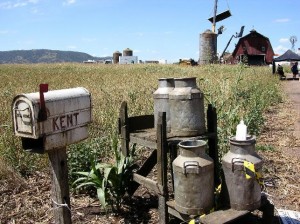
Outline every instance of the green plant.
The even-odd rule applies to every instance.
[[[268,145],[257,145],[256,148],[257,151],[275,151],[275,150],[274,146]]]
[[[73,184],[78,186],[75,188],[79,189],[84,187],[91,186],[96,189],[98,198],[101,205],[106,211],[107,205],[111,206],[112,210],[116,211],[120,211],[120,206],[129,187],[129,185],[132,180],[132,171],[136,166],[134,162],[133,158],[135,154],[135,145],[130,149],[131,153],[129,157],[125,157],[119,149],[118,142],[115,137],[112,141],[112,148],[114,152],[115,158],[115,162],[111,164],[109,163],[92,163],[92,168],[90,172],[78,172],[76,173],[82,176],[76,180]]]
[[[70,184],[74,182],[80,175],[77,174],[78,171],[87,170],[89,170],[92,166],[93,163],[94,165],[97,161],[98,162],[97,158],[103,158],[107,157],[107,153],[108,149],[109,141],[106,137],[94,137],[96,138],[92,138],[88,141],[85,141],[75,144],[69,146],[67,151],[68,155],[68,164],[69,178],[69,182]]]

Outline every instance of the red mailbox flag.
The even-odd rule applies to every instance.
[[[40,107],[39,120],[42,121],[43,121],[47,119],[47,115],[45,103],[44,94],[46,92],[48,92],[48,84],[41,84],[39,85],[40,91],[39,89],[40,97]]]

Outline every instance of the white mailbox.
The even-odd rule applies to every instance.
[[[81,87],[76,88],[57,90],[46,92],[40,92],[17,95],[13,101],[12,107],[14,132],[16,136],[20,136],[22,140],[23,149],[30,149],[36,152],[42,153],[49,150],[65,147],[66,146],[80,141],[88,137],[88,129],[87,125],[91,122],[91,95],[85,88]]]

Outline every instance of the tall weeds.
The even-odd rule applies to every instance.
[[[12,129],[11,104],[14,96],[21,93],[37,92],[40,83],[49,83],[49,90],[68,88],[80,86],[84,87],[92,93],[93,115],[89,139],[81,143],[68,147],[70,162],[74,167],[69,170],[76,171],[76,166],[80,166],[80,170],[90,164],[85,164],[86,157],[92,157],[96,156],[101,160],[110,160],[111,155],[109,142],[116,136],[119,108],[122,101],[128,101],[129,116],[153,113],[153,93],[158,87],[158,78],[167,77],[197,77],[198,86],[205,94],[205,104],[211,103],[217,108],[218,120],[219,145],[221,153],[226,152],[228,137],[234,134],[236,126],[243,117],[248,127],[250,134],[258,135],[264,122],[263,111],[271,105],[281,101],[281,97],[278,79],[272,75],[270,67],[246,67],[242,65],[229,66],[223,65],[211,65],[192,67],[182,67],[175,65],[126,65],[70,64],[38,64],[36,65],[0,65],[0,95],[1,99],[0,104],[0,153],[14,168],[23,172],[41,168],[47,165],[46,158],[27,153],[22,150],[19,138],[15,138]],[[84,159],[78,159],[80,154]],[[82,156],[85,152],[86,156]]]

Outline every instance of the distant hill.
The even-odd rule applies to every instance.
[[[91,60],[99,61],[108,59],[112,59],[112,57],[94,57],[88,54],[80,52],[70,51],[49,50],[47,49],[39,49],[35,50],[22,50],[4,51],[0,51],[0,64],[9,63],[7,64],[18,63],[51,63],[74,62],[81,62]]]

